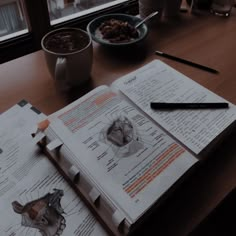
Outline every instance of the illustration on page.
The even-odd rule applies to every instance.
[[[134,123],[128,117],[123,114],[121,114],[116,118],[114,118],[114,120],[102,129],[101,132],[99,139],[102,142],[108,145],[110,145],[113,151],[116,155],[118,157],[128,157],[136,153],[141,149],[143,148],[143,142],[138,130]]]
[[[42,159],[41,163],[37,165],[37,170],[34,170],[35,174],[31,179],[26,179],[18,184],[15,188],[10,191],[8,191],[7,196],[3,197],[0,202],[0,213],[1,217],[0,226],[0,236],[20,236],[24,235],[31,236],[56,236],[73,235],[77,236],[81,235],[96,236],[106,235],[106,234],[94,217],[89,211],[78,196],[74,192],[63,177],[59,175],[53,166],[46,166],[47,161],[46,159]]]
[[[95,91],[77,103],[61,111],[54,118],[53,129],[71,151],[74,155],[69,156],[76,165],[83,165],[97,180],[102,182],[103,188],[119,201],[117,192],[119,192],[123,199],[131,206],[140,206],[137,211],[141,212],[148,204],[156,199],[156,194],[160,194],[167,185],[171,185],[176,178],[181,174],[183,169],[174,167],[183,165],[182,164],[189,155],[185,149],[173,139],[148,117],[144,113],[108,88],[100,88],[100,91]],[[188,167],[188,163],[192,164],[196,160],[190,157],[190,161],[184,166]],[[157,182],[160,188],[156,188]],[[135,208],[130,207],[129,211]],[[172,165],[173,161],[177,164]]]
[[[63,231],[66,226],[66,221],[62,214],[65,214],[64,210],[61,206],[60,201],[64,194],[63,190],[58,189],[54,189],[52,193],[48,193],[44,196],[38,199],[29,202],[23,205],[17,201],[12,202],[12,205],[14,212],[21,215],[21,225],[27,227],[34,228],[38,229],[42,236],[57,236],[62,235]]]

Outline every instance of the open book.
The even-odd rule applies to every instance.
[[[24,235],[31,236],[49,236],[72,235],[105,236],[107,234],[78,196],[65,180],[58,172],[54,166],[42,152],[33,140],[31,134],[37,127],[37,123],[47,117],[41,113],[26,101],[21,101],[19,104],[15,105],[7,111],[0,115],[0,214],[0,236],[20,236]]]
[[[55,113],[39,124],[39,128],[35,136],[35,141],[45,146],[47,152],[52,160],[78,191],[95,213],[101,217],[115,235],[127,235],[139,226],[146,216],[150,214],[176,184],[198,161],[200,156],[233,127],[236,116],[235,106],[229,102],[229,108],[225,109],[155,111],[150,108],[150,102],[156,101],[161,102],[225,102],[225,100],[158,60],[154,60],[141,68],[117,80],[110,86],[102,86],[98,87],[79,99]]]

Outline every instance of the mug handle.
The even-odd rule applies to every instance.
[[[67,59],[64,57],[58,57],[56,62],[55,71],[55,79],[58,80],[66,80],[66,73]]]

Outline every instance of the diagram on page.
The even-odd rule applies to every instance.
[[[120,101],[116,106],[109,106],[110,110],[106,105],[106,110],[100,115],[83,127],[77,130],[74,134],[77,138],[73,141],[80,140],[83,145],[85,145],[90,154],[86,158],[91,158],[91,165],[93,165],[95,161],[116,181],[131,198],[135,197],[142,189],[140,186],[146,186],[156,178],[170,163],[183,154],[184,150],[162,131],[156,126],[144,115],[124,101]],[[130,187],[134,185],[137,187]]]
[[[20,236],[24,235],[31,236],[47,236],[82,235],[86,231],[88,236],[106,235],[91,213],[88,210],[84,204],[67,183],[63,177],[55,170],[53,166],[49,167],[45,158],[38,166],[38,169],[32,178],[21,182],[12,191],[8,192],[8,196],[1,200],[0,205],[1,218],[0,227],[0,236]]]
[[[95,185],[102,189],[114,202],[118,202],[123,204],[122,208],[135,219],[161,195],[179,176],[195,162],[195,159],[181,146],[139,109],[121,96],[110,89],[106,87],[102,87],[89,94],[52,116],[50,120],[50,129],[63,141],[65,149],[63,151],[70,162],[75,166],[81,169],[81,173],[91,178]],[[177,168],[180,166],[184,166],[184,168]]]
[[[61,205],[61,199],[64,195],[64,191],[59,189],[53,189],[52,193],[48,193],[42,197],[38,199],[28,202],[24,205],[22,205],[17,201],[12,201],[12,205],[14,212],[21,215],[21,226],[38,229],[40,233],[44,236],[45,235],[51,236],[58,235],[58,236],[62,234],[66,226],[66,221],[63,214],[65,214],[64,210]]]
[[[119,114],[114,117],[113,116],[111,121],[109,117],[108,118],[108,125],[105,126],[101,131],[99,138],[100,141],[106,144],[111,147],[112,151],[116,154],[116,157],[128,157],[136,153],[141,149],[144,147],[141,135],[135,123],[128,118],[125,113],[119,112]]]
[[[62,112],[58,116],[58,122],[54,123],[55,128],[58,136],[62,137],[66,145],[77,154],[82,154],[79,159],[85,165],[92,169],[99,168],[92,173],[106,173],[110,175],[118,185],[122,187],[132,198],[140,192],[148,185],[155,180],[156,176],[160,175],[168,166],[186,151],[156,125],[145,115],[125,100],[122,99],[108,88],[98,90],[100,91],[87,97],[79,103]],[[138,183],[136,188],[131,191],[129,187],[136,179]],[[73,161],[78,162],[77,157]]]

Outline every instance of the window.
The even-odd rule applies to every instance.
[[[50,18],[51,25],[55,25],[55,24],[75,18],[103,9],[113,6],[119,3],[126,2],[128,1],[126,0],[49,0],[47,1]]]
[[[26,20],[24,8],[21,1],[17,0],[2,0],[0,3],[0,41],[2,41],[19,35],[24,34],[28,32],[28,28]]]
[[[67,26],[84,28],[85,29],[89,21],[100,14],[106,14],[112,12],[120,12],[132,14],[138,14],[137,0],[0,0],[0,64],[7,61],[41,49],[41,38],[49,31],[61,27]]]

